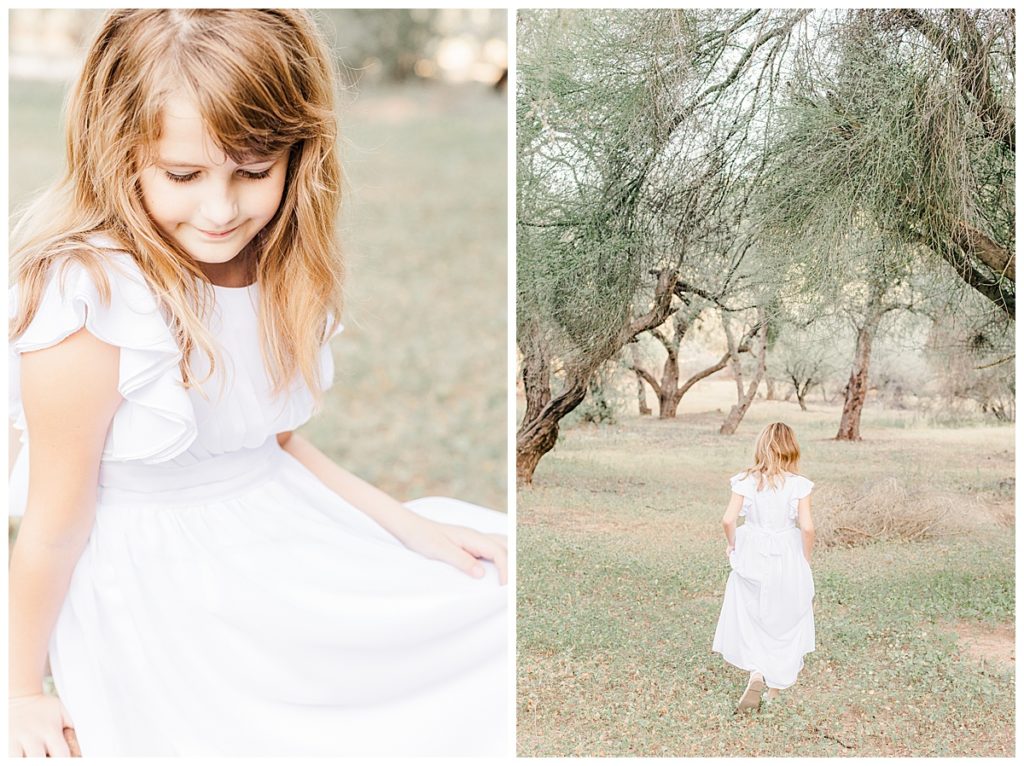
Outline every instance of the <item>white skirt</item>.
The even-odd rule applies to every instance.
[[[803,656],[815,649],[815,635],[812,605],[814,590],[812,573],[803,553],[801,531],[795,526],[780,530],[769,530],[748,522],[737,528],[735,549],[730,558],[731,572],[727,581],[723,605],[713,641],[713,651],[720,653],[727,662],[749,672],[760,671],[771,688],[784,689],[794,684],[803,665]]]
[[[482,581],[408,550],[372,520],[339,498],[270,438],[263,447],[226,454],[190,467],[103,464],[94,529],[76,568],[49,647],[55,685],[74,722],[83,755],[507,755],[507,594],[490,562]],[[455,500],[429,497],[407,506],[424,517],[505,534],[506,515]]]

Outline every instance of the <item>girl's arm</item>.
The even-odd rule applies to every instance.
[[[30,474],[26,509],[11,557],[9,571],[9,695],[11,699],[11,754],[40,754],[64,744],[58,720],[52,718],[59,708],[35,701],[43,697],[43,684],[49,640],[67,592],[71,576],[93,527],[100,458],[111,420],[122,399],[117,389],[119,350],[99,340],[83,328],[53,347],[21,355],[21,395],[28,427]]]
[[[810,495],[800,499],[798,505],[798,523],[802,533],[803,547],[806,560],[810,562],[815,538],[815,534],[811,510],[811,504]]]
[[[737,523],[743,503],[743,495],[733,492],[722,521],[723,527],[727,541],[727,555],[733,551],[735,547],[735,535]]]
[[[11,425],[9,425],[9,476],[12,471],[21,448],[20,432]]]
[[[342,498],[373,519],[407,547],[427,557],[447,562],[474,577],[483,577],[484,571],[478,559],[492,560],[497,567],[501,584],[507,583],[507,548],[503,537],[484,534],[465,527],[435,523],[414,513],[382,491],[341,468],[305,438],[292,432],[278,434],[278,443],[329,488]]]

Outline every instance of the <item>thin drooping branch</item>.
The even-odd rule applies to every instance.
[[[957,15],[961,32],[966,32],[962,43],[926,17],[921,11],[914,9],[900,9],[894,13],[928,40],[960,76],[962,84],[972,97],[971,104],[989,137],[1004,144],[1011,153],[1015,152],[1015,119],[997,99],[990,80],[985,47],[981,45],[976,27],[963,8],[951,11]],[[967,44],[967,40],[972,38],[976,40],[976,44]]]

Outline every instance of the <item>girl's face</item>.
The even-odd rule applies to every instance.
[[[140,183],[144,206],[159,229],[199,263],[223,264],[232,260],[273,217],[280,205],[286,178],[288,153],[273,157],[250,157],[238,165],[217,147],[193,101],[174,95],[163,109],[161,134],[153,164],[142,169]]]

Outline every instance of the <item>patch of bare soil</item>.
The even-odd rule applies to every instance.
[[[1011,667],[1015,665],[1015,630],[1012,624],[999,625],[994,627],[966,621],[961,621],[952,626],[958,636],[958,642],[961,653],[977,661]]]

